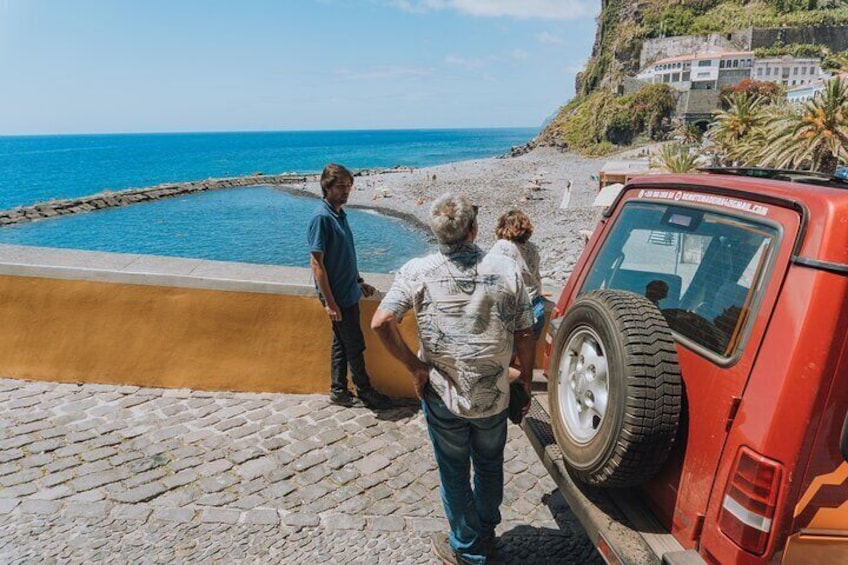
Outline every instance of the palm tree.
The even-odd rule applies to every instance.
[[[751,154],[751,135],[765,124],[766,113],[764,109],[767,105],[765,99],[759,95],[752,95],[745,93],[734,93],[728,98],[729,108],[725,111],[719,111],[714,122],[706,134],[718,154],[727,162],[748,162]]]
[[[808,168],[824,172],[833,173],[840,161],[848,161],[848,82],[837,77],[828,81],[823,92],[818,94],[798,108],[773,121],[766,129],[769,142],[760,152],[762,163],[781,168]]]
[[[659,164],[668,171],[674,173],[684,173],[693,171],[697,167],[698,161],[698,155],[692,152],[688,146],[677,143],[670,143],[663,146],[658,157]]]

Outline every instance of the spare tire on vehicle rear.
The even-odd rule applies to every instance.
[[[674,339],[660,310],[647,298],[630,292],[613,290],[601,290],[588,293],[577,299],[566,314],[554,339],[549,376],[549,401],[554,435],[569,468],[584,482],[598,486],[621,487],[643,483],[654,475],[663,465],[675,440],[682,408],[682,385]]]

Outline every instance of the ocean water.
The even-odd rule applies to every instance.
[[[406,130],[153,134],[89,135],[0,137],[0,210],[55,199],[87,195],[101,191],[150,186],[162,183],[247,175],[257,172],[269,174],[293,171],[302,173],[319,172],[327,162],[339,162],[353,169],[399,166],[421,167],[503,154],[513,146],[528,142],[537,131],[532,129],[469,129],[465,130]]]
[[[336,161],[353,169],[398,166],[420,167],[498,155],[533,138],[535,129],[485,129],[481,130],[403,130],[319,132],[278,132],[0,137],[0,209],[112,190],[200,179],[294,171],[304,173],[320,171],[327,162]],[[148,254],[307,267],[308,259],[305,238],[306,223],[318,200],[293,196],[266,186],[216,191],[0,228],[0,243]],[[356,240],[360,270],[367,272],[392,272],[410,258],[428,251],[430,235],[400,220],[361,210],[350,210],[350,221]]]
[[[290,266],[309,267],[309,254],[305,235],[309,217],[319,203],[319,199],[293,196],[268,186],[259,186],[221,190],[58,218],[9,226],[0,229],[0,243],[127,253],[135,253]],[[431,246],[425,233],[401,220],[358,209],[348,209],[348,218],[355,238],[359,268],[364,272],[392,272],[410,258],[427,252]]]

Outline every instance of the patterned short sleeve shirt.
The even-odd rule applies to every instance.
[[[514,332],[529,328],[533,322],[531,307],[521,274],[515,261],[502,255],[487,255],[476,245],[464,244],[455,248],[410,261],[401,268],[391,288],[381,302],[380,309],[391,312],[400,318],[413,309],[417,321],[420,347],[419,358],[431,365],[430,384],[454,415],[470,418],[482,418],[497,414],[508,408],[508,366],[512,355]]]

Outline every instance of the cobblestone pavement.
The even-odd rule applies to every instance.
[[[430,547],[431,533],[447,529],[438,489],[438,477],[421,412],[414,404],[380,412],[336,407],[319,395],[252,394],[47,383],[0,379],[0,563],[180,563],[435,563]],[[527,565],[601,562],[521,430],[510,424],[506,458],[505,496],[497,562]]]

